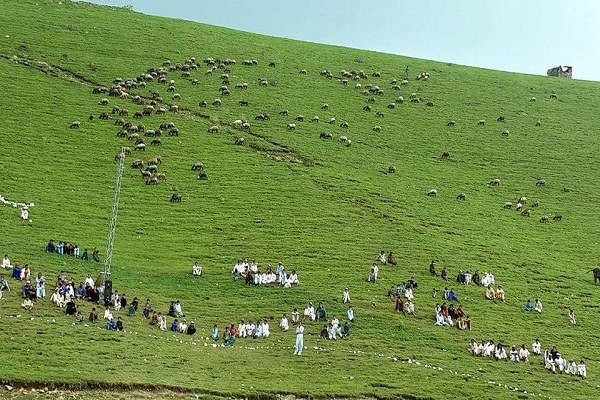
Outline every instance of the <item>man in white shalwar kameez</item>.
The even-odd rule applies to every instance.
[[[288,331],[289,329],[289,323],[287,318],[285,314],[284,313],[280,321],[279,327],[284,331]]]
[[[300,356],[304,346],[303,341],[304,326],[303,326],[302,322],[299,322],[297,327],[296,330],[296,339],[294,351],[294,355],[296,355]]]
[[[313,322],[316,318],[315,310],[313,305],[311,301],[308,306],[304,311],[304,316],[309,318]]]
[[[348,288],[345,288],[343,295],[343,303],[350,303],[351,301],[350,297],[349,290]]]
[[[532,351],[534,355],[541,355],[541,344],[539,341],[539,339],[536,339],[534,343],[532,345]]]

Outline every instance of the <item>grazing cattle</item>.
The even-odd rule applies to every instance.
[[[134,149],[136,151],[145,151],[146,146],[145,145],[144,143],[140,143],[136,145]]]
[[[296,124],[292,123],[288,123],[287,127],[289,131],[290,130],[295,130],[296,128]]]
[[[170,201],[171,203],[176,202],[181,202],[182,198],[182,195],[178,193],[173,193],[170,199]]]
[[[479,126],[484,126],[485,124],[485,120],[479,120],[478,123]]]
[[[446,151],[444,152],[443,153],[441,157],[443,159],[449,159],[450,157],[450,153]]]
[[[554,221],[561,221],[562,219],[562,214],[557,213],[557,214],[554,215],[553,218]]]
[[[490,185],[495,186],[499,186],[500,184],[500,179],[496,178],[496,179],[491,180],[489,184]]]
[[[437,195],[437,191],[436,189],[432,189],[426,194],[431,197],[436,197]]]
[[[545,186],[545,180],[541,179],[538,179],[536,182],[536,186],[540,186],[541,187]]]
[[[447,124],[447,126],[453,126],[455,125],[455,121],[454,120],[450,120]]]
[[[193,170],[191,171],[202,170],[203,170],[204,167],[203,164],[204,163],[198,162],[194,164],[191,169]]]
[[[458,194],[456,198],[459,200],[466,200],[466,194],[462,192]]]
[[[80,128],[80,124],[81,125],[79,121],[75,121],[70,124],[70,129],[76,129]]]
[[[544,215],[540,218],[540,222],[543,223],[549,222],[547,221],[549,220],[548,216]]]
[[[332,135],[331,133],[323,132],[321,133],[320,134],[320,138],[323,139],[332,139]]]
[[[150,145],[156,146],[157,145],[162,145],[161,139],[156,138],[151,141]]]
[[[600,280],[600,268],[597,267],[589,271],[593,273],[594,280],[595,286]]]

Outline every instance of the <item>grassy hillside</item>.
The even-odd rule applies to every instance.
[[[146,151],[126,156],[113,258],[114,289],[153,303],[164,314],[171,300],[181,299],[188,321],[194,320],[199,330],[194,338],[153,330],[142,317],[124,318],[126,333],[108,332],[101,326],[76,325],[46,299],[37,303],[31,314],[20,309],[19,282],[9,279],[12,290],[0,302],[0,321],[5,357],[0,369],[2,381],[45,384],[169,387],[222,395],[373,396],[383,398],[555,398],[567,392],[573,398],[594,398],[600,383],[600,352],[597,347],[599,292],[588,271],[597,264],[600,215],[595,210],[600,198],[596,177],[600,145],[597,133],[600,86],[595,83],[504,73],[372,52],[272,38],[198,24],[142,15],[126,10],[65,1],[8,1],[0,4],[0,124],[0,194],[10,201],[34,203],[29,222],[20,221],[18,209],[0,205],[0,252],[49,278],[48,293],[60,269],[78,282],[101,271],[101,265],[43,252],[48,239],[70,241],[104,254],[117,168],[114,157],[122,146],[133,147],[133,141],[116,137],[114,105],[130,110],[125,120],[153,129],[172,120],[180,131],[179,136],[161,135],[162,146],[147,145]],[[545,349],[555,344],[566,358],[587,361],[588,379],[548,373],[537,358],[524,365],[471,357],[467,350],[471,338],[529,345],[538,336]],[[292,357],[295,334],[277,329],[279,316],[323,299],[330,314],[344,319],[347,307],[341,302],[344,287],[349,287],[356,316],[350,339],[335,342],[319,340],[320,323],[308,324],[305,337],[306,350],[301,357]],[[165,60],[182,64],[194,56],[200,66],[185,79],[179,71],[169,71],[181,100],[154,79],[143,88],[131,89],[129,100],[92,93],[93,88],[161,68]],[[236,259],[256,259],[262,267],[280,261],[299,272],[300,286],[287,290],[276,287],[245,287],[229,274]],[[430,292],[454,286],[474,324],[471,333],[433,326],[435,300]],[[238,339],[234,348],[212,347],[206,339],[212,326],[268,317],[273,335],[265,340]],[[508,295],[504,304],[484,300],[482,288],[453,283],[458,271],[492,271]],[[386,291],[414,275],[416,316],[397,315]],[[137,94],[149,101],[151,91],[159,91],[167,108],[178,104],[180,112],[132,118],[142,107],[130,99]],[[159,154],[164,161],[158,170],[168,178],[157,185],[146,185],[139,172],[129,166],[136,157],[146,162]],[[220,94],[222,69],[208,76],[204,58],[235,59],[229,70],[229,97]],[[398,267],[381,266],[378,284],[365,282],[369,269],[380,250],[394,250]],[[529,218],[502,206],[522,196],[539,202]],[[432,257],[449,270],[450,282],[429,276],[428,266]],[[368,78],[342,85],[340,71],[364,71]],[[544,302],[544,314],[524,312],[525,301],[538,298]],[[202,161],[209,179],[201,182],[190,166]],[[190,266],[197,260],[204,266],[204,277],[193,280]],[[409,83],[392,90],[391,80],[403,81],[405,66],[410,65]],[[384,95],[362,94],[368,84],[380,86]],[[578,325],[571,327],[566,316],[569,307],[576,311]],[[236,119],[248,119],[250,131],[235,129]],[[168,202],[174,191],[183,195],[181,204]],[[415,79],[422,70],[431,74],[427,81]],[[268,121],[254,120],[261,113],[271,114]],[[256,59],[259,65],[244,66],[241,61]],[[408,101],[413,92],[422,100],[419,104]],[[320,139],[321,132],[332,133],[333,140]],[[92,305],[79,304],[86,317]],[[248,83],[248,90],[235,89],[237,83]],[[246,145],[236,146],[234,141],[244,136]],[[459,192],[467,194],[465,202],[455,199]],[[388,108],[401,95],[405,102]],[[337,139],[347,135],[351,147]],[[502,180],[499,186],[488,185],[495,178]],[[319,75],[329,69],[334,78]],[[68,129],[78,119],[80,129]],[[108,111],[108,121],[97,118]],[[426,196],[435,187],[437,197]],[[563,221],[551,220],[559,212]]]

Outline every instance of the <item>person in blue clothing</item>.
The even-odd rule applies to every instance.
[[[211,333],[211,338],[215,341],[217,341],[219,337],[219,334],[217,325],[215,324]]]
[[[448,296],[448,300],[453,301],[459,302],[460,301],[456,295],[456,294],[453,288],[452,288],[449,293]]]
[[[177,332],[178,328],[178,320],[176,319],[174,319],[170,329],[172,330],[170,331]]]
[[[108,322],[107,325],[107,329],[110,330],[116,330],[116,323],[112,317]]]
[[[531,304],[530,300],[527,300],[527,305],[526,303],[525,310],[528,311],[533,311],[533,306]]]

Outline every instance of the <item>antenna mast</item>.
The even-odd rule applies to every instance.
[[[111,216],[109,231],[108,235],[106,253],[104,261],[104,268],[103,275],[104,281],[110,280],[112,257],[112,252],[117,219],[122,177],[124,168],[125,154],[124,148],[121,150],[114,195]]]

